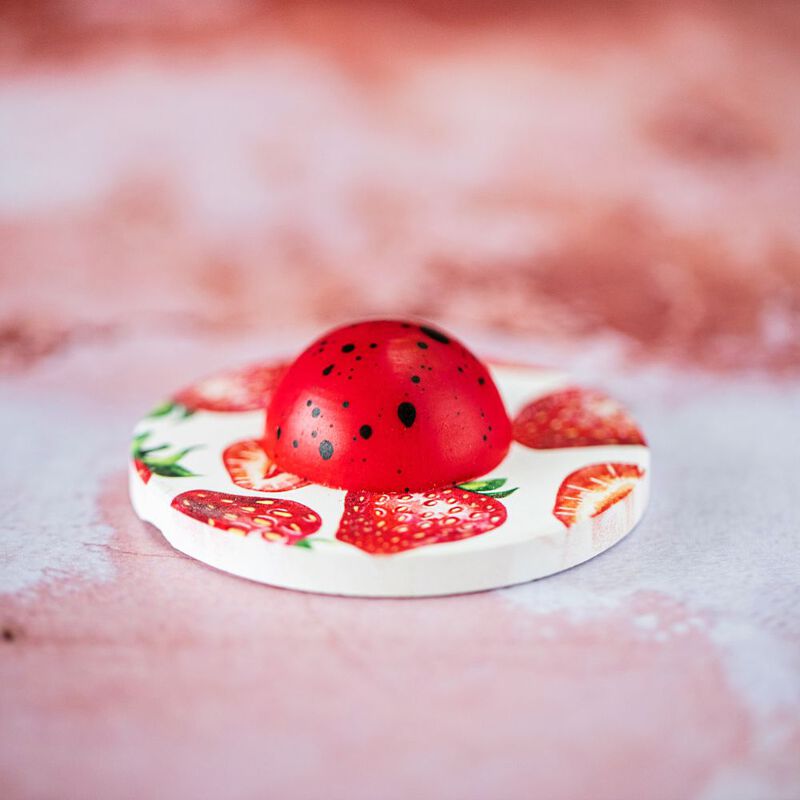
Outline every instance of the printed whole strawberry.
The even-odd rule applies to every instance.
[[[318,531],[322,523],[319,515],[307,506],[291,500],[227,494],[208,490],[191,490],[178,495],[172,500],[172,507],[190,517],[215,528],[242,535],[258,532],[267,541],[291,545],[308,546],[303,538]]]
[[[269,458],[263,448],[261,440],[242,440],[231,445],[223,452],[223,462],[230,477],[234,484],[248,490],[266,492],[280,492],[298,488],[307,485],[308,481],[279,469]]]
[[[348,492],[345,498],[345,508],[336,537],[371,554],[388,555],[427,545],[457,541],[485,533],[495,529],[505,522],[508,513],[499,498],[509,496],[514,490],[496,491],[506,482],[503,478],[420,492],[396,493],[379,493],[362,490]]]
[[[546,449],[608,445],[644,445],[645,441],[640,431],[625,409],[613,399],[598,391],[568,388],[538,399],[526,406],[513,420],[513,439],[529,448]]]
[[[257,364],[215,375],[199,381],[180,391],[169,401],[151,411],[150,417],[161,417],[177,411],[184,416],[189,416],[199,410],[218,412],[238,412],[265,409],[276,386],[286,371],[287,364]]]
[[[615,504],[627,498],[644,475],[644,471],[635,464],[602,463],[588,466],[575,471],[565,478],[558,491],[553,511],[554,515],[568,528],[578,523],[598,516]]]
[[[313,342],[291,365],[275,390],[268,409],[264,448],[272,460],[285,471],[323,485],[355,491],[365,489],[376,492],[421,491],[431,486],[449,486],[490,472],[503,460],[511,443],[511,426],[501,398],[487,368],[461,342],[435,328],[406,321],[380,320],[354,324],[333,330]]]

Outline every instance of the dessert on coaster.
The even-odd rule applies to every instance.
[[[135,429],[130,464],[130,495],[137,515],[155,525],[175,548],[218,569],[275,586],[326,593],[359,596],[429,596],[483,590],[544,577],[587,560],[621,540],[641,519],[647,502],[650,452],[636,423],[619,403],[597,390],[576,386],[562,373],[544,368],[484,363],[454,336],[430,324],[407,320],[371,320],[344,326],[323,334],[292,361],[259,363],[205,377],[157,406]]]

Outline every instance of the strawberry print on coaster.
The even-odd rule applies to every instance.
[[[514,441],[504,459],[486,474],[467,481],[428,489],[385,492],[366,488],[343,490],[315,483],[280,468],[268,454],[264,436],[266,406],[287,367],[285,363],[263,363],[210,376],[180,390],[136,425],[131,450],[129,476],[132,504],[140,517],[156,526],[175,549],[218,569],[272,586],[339,595],[401,597],[443,595],[491,589],[544,577],[584,562],[622,540],[640,521],[647,504],[650,474],[649,450],[639,426],[621,404],[599,391],[574,385],[561,373],[541,368],[489,364],[489,371],[507,411]]]

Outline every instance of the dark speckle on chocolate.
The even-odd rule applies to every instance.
[[[410,428],[414,423],[416,416],[416,408],[411,402],[403,402],[399,404],[397,411],[398,417],[403,425],[407,428]]]
[[[420,330],[427,336],[432,339],[443,344],[450,344],[450,339],[442,333],[434,329],[424,326],[420,326]]]

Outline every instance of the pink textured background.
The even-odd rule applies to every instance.
[[[120,3],[85,0],[79,3],[6,3],[0,10],[0,595],[0,792],[4,798],[104,797],[468,798],[790,800],[800,796],[800,525],[795,501],[800,433],[800,14],[793,3],[592,4],[465,3]],[[439,600],[365,601],[303,595],[250,584],[215,572],[174,552],[130,511],[124,481],[129,426],[165,391],[221,366],[294,351],[319,327],[371,313],[419,314],[443,323],[484,353],[561,366],[629,403],[654,447],[653,500],[646,519],[632,536],[600,558],[559,576],[512,589]]]

